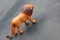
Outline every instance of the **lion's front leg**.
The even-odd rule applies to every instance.
[[[35,20],[29,16],[27,16],[28,21],[29,19],[34,25],[36,22],[36,20]]]
[[[26,19],[25,22],[24,20],[25,25],[29,25],[29,21],[28,23]]]

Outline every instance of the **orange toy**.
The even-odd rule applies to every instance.
[[[11,37],[7,35],[8,36],[6,37],[11,39],[12,37],[17,35],[16,31],[15,33],[15,28],[17,28],[18,33],[23,34],[23,32],[20,27],[20,25],[22,22],[26,24],[26,25],[30,24],[26,21],[28,20],[32,22],[33,23],[37,23],[35,22],[37,21],[32,18],[31,17],[34,7],[34,6],[30,4],[25,4],[27,5],[24,5],[22,9],[20,14],[15,17],[11,20]]]

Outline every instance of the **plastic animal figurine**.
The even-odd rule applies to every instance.
[[[11,20],[11,27],[10,25],[11,29],[10,27],[11,32],[11,36],[7,36],[9,35],[5,36],[10,39],[14,38],[12,37],[18,35],[18,34],[19,33],[20,34],[21,34],[22,36],[23,32],[20,27],[22,26],[19,24],[24,23],[26,24],[24,25],[28,25],[30,24],[26,21],[28,20],[32,22],[34,25],[36,22],[37,21],[32,18],[31,17],[31,16],[33,12],[34,6],[31,4],[25,4],[22,9],[19,15],[18,15]],[[17,34],[15,31],[15,28],[17,28],[17,32],[18,32]]]

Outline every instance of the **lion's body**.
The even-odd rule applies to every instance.
[[[22,22],[26,24],[27,25],[28,24],[27,20],[31,21],[32,23],[36,23],[36,19],[35,21],[32,17],[31,19],[32,12],[30,13],[31,12],[26,13],[25,10],[22,10],[20,14],[15,17],[11,20],[11,37],[14,35],[16,35],[15,28],[17,28],[18,33],[22,33],[23,32],[20,27],[22,25],[20,25]],[[33,7],[34,9],[33,5],[29,4],[27,4],[23,7],[26,7],[33,11]],[[29,11],[29,10],[28,9],[28,11]]]
[[[18,23],[26,21],[27,18],[25,14],[21,13],[19,13],[21,14],[17,16],[12,19],[12,22],[16,23],[20,22]]]

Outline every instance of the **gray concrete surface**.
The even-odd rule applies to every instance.
[[[22,1],[22,2],[18,0],[18,2],[16,2],[13,6],[12,8],[11,6],[11,8],[7,13],[3,19],[1,20],[2,22],[0,24],[0,40],[8,40],[5,36],[8,34],[10,34],[10,22],[12,18],[18,15],[21,9],[24,4],[29,3],[33,4],[35,8],[34,7],[34,11],[32,17],[33,18],[37,20],[37,22],[34,26],[31,22],[29,26],[24,26],[26,25],[22,24],[21,27],[24,32],[25,33],[21,36],[22,35],[19,35],[12,40],[60,40],[60,0],[30,0],[26,1],[28,0]],[[20,5],[20,3],[21,3],[21,4]],[[17,6],[18,5],[20,6]]]
[[[12,6],[16,1],[17,0],[0,0],[0,20],[4,17],[6,13]]]

